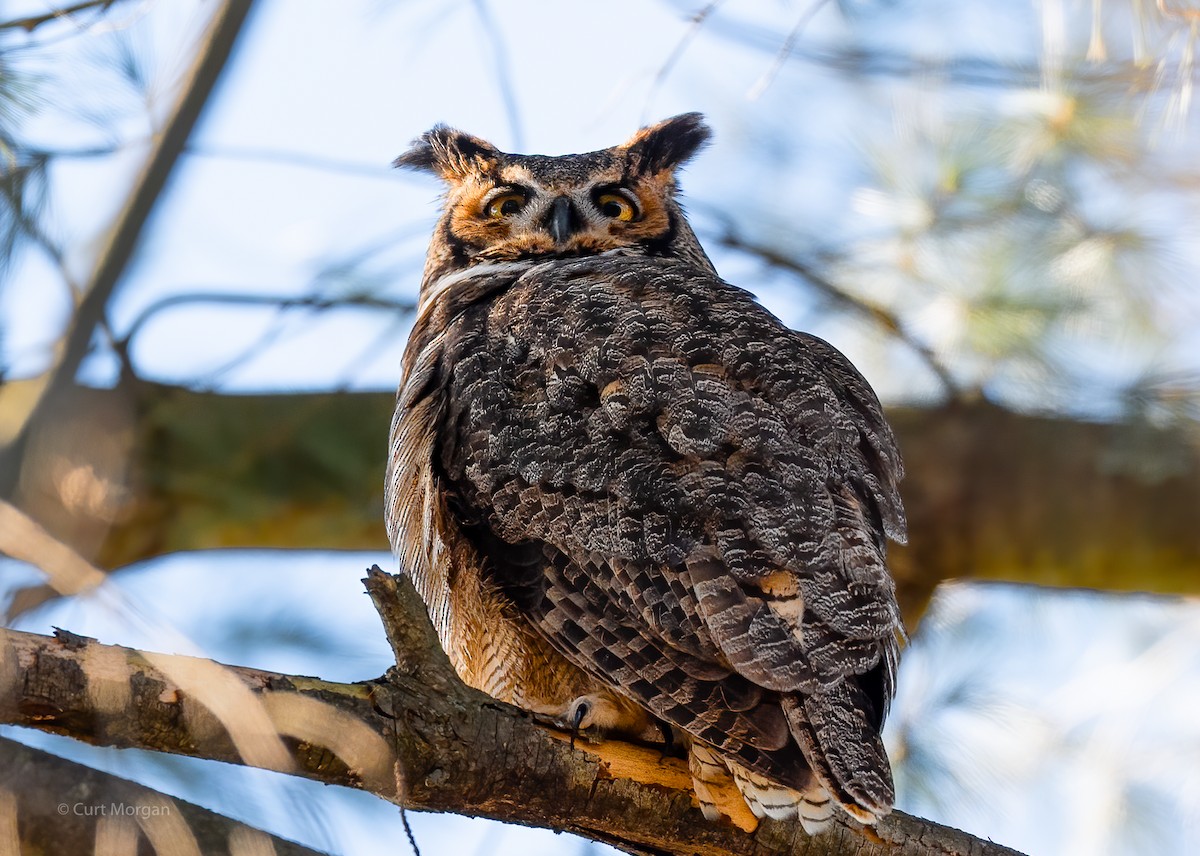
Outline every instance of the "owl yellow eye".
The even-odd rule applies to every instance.
[[[492,219],[501,219],[519,213],[525,205],[526,199],[524,194],[514,191],[509,191],[496,196],[487,203],[484,210],[485,215]]]
[[[637,215],[637,210],[632,201],[623,194],[611,190],[601,192],[597,194],[594,201],[597,208],[603,215],[611,219],[628,222],[634,220]]]

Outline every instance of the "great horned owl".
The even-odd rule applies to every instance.
[[[391,543],[425,603],[450,660],[466,684],[589,733],[646,738],[661,729],[686,750],[698,801],[707,818],[719,817],[714,790],[733,784],[757,817],[798,818],[812,832],[839,807],[866,824],[888,813],[895,796],[880,731],[893,690],[902,625],[885,559],[885,535],[902,540],[906,528],[897,488],[903,465],[875,394],[844,356],[821,339],[788,329],[743,290],[720,280],[677,202],[675,172],[709,137],[700,115],[687,113],[640,131],[622,146],[563,157],[505,154],[484,140],[441,125],[424,134],[395,164],[434,172],[449,188],[429,251],[392,426],[385,514]]]

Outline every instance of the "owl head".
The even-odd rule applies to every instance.
[[[479,138],[440,124],[421,136],[394,165],[433,172],[449,184],[443,214],[435,232],[426,270],[426,280],[481,262],[590,255],[613,250],[685,258],[711,270],[711,265],[685,218],[676,197],[675,171],[707,141],[710,132],[699,113],[688,113],[642,129],[622,145],[588,153],[556,156],[508,154]]]

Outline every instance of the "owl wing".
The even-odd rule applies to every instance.
[[[896,487],[902,466],[877,401],[860,374],[830,345],[786,328],[745,293],[705,271],[667,260],[604,256],[531,268],[478,311],[487,315],[462,324],[454,357],[449,436],[441,458],[469,533],[474,531],[490,572],[536,628],[568,659],[670,722],[778,781],[788,783],[801,756],[841,800],[874,809],[891,807],[891,782],[878,733],[892,689],[900,624],[892,585],[884,564],[884,536],[903,537],[904,523]]]

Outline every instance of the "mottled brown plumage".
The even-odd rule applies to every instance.
[[[675,200],[674,170],[708,138],[700,117],[689,113],[640,132],[622,147],[558,158],[504,154],[482,140],[442,127],[429,131],[397,164],[435,171],[450,187],[431,247],[393,424],[386,510],[392,544],[425,601],[449,656],[464,681],[507,701],[604,733],[649,737],[664,723],[683,739],[702,809],[715,817],[712,789],[732,781],[758,816],[799,817],[808,829],[820,828],[835,804],[867,823],[889,812],[893,799],[890,770],[879,735],[892,687],[902,629],[885,559],[885,536],[902,539],[905,525],[896,486],[903,467],[876,398],[861,375],[830,344],[787,328],[744,291],[719,280]]]

